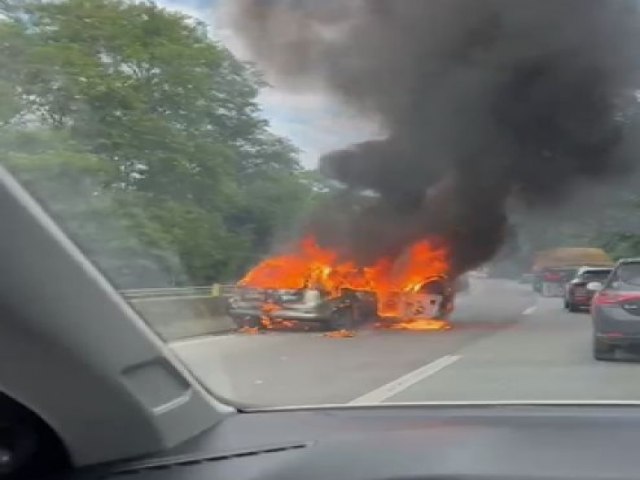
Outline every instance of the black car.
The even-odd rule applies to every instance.
[[[600,267],[588,267],[586,266],[579,269],[574,278],[565,285],[564,304],[565,308],[572,312],[575,312],[581,309],[588,309],[590,305],[595,292],[591,290],[587,289],[587,285],[592,282],[597,282],[604,283],[612,272],[612,268]]]
[[[593,282],[588,285],[589,290],[597,291],[592,300],[591,309],[594,330],[593,341],[593,356],[599,360],[606,360],[614,358],[616,349],[621,348],[640,347],[640,258],[620,260],[605,283]]]

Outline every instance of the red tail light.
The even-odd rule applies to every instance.
[[[562,280],[562,275],[557,273],[545,273],[543,277],[545,281],[551,281],[553,282]]]
[[[640,293],[631,293],[602,291],[594,296],[593,300],[593,304],[598,305],[617,305],[622,304],[626,302],[640,300]]]

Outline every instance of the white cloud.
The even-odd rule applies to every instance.
[[[344,108],[322,92],[291,92],[279,87],[272,82],[272,87],[263,90],[258,99],[262,105],[265,117],[270,121],[272,132],[288,138],[302,151],[301,162],[308,168],[315,167],[319,156],[330,151],[370,137],[380,133],[373,124],[358,117]],[[249,59],[237,36],[220,21],[220,12],[215,10],[210,1],[207,7],[179,0],[160,0],[159,4],[168,9],[181,12],[206,22],[210,28],[211,35],[224,44],[237,56],[242,59]]]
[[[205,8],[188,2],[177,0],[158,0],[158,5],[169,10],[179,12],[206,22],[208,23],[208,19],[213,13],[213,7]]]
[[[303,151],[301,160],[306,167],[313,168],[316,164],[318,157],[330,151],[370,137],[379,133],[371,124],[352,114],[345,109],[341,108],[329,97],[319,92],[293,93],[275,88],[269,88],[262,92],[259,99],[275,133],[289,138]]]

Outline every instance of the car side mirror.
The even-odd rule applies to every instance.
[[[603,288],[603,284],[599,282],[589,282],[586,286],[587,290],[595,292],[601,291]]]

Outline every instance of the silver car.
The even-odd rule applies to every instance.
[[[238,327],[263,327],[265,321],[276,320],[288,320],[300,322],[310,322],[323,324],[328,330],[339,330],[350,329],[362,323],[376,320],[376,297],[374,293],[344,289],[339,296],[331,296],[326,293],[314,289],[282,290],[266,290],[247,288],[239,288],[235,295],[229,299],[227,313]]]
[[[614,358],[616,349],[623,348],[640,347],[640,258],[620,260],[607,280],[603,284],[599,282],[592,282],[587,285],[588,290],[597,292],[592,299],[591,312],[594,330],[593,339],[593,355],[596,360],[609,360]]]

